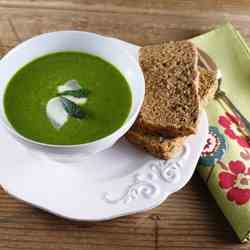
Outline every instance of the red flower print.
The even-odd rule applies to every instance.
[[[247,203],[250,199],[250,169],[245,166],[243,162],[242,162],[238,160],[234,161],[230,161],[229,166],[230,172],[222,171],[219,175],[219,184],[222,189],[227,189],[227,196],[228,200],[237,202],[236,203],[236,204],[241,205]]]
[[[237,141],[237,143],[241,146],[246,148],[250,148],[250,145],[249,138],[246,138],[241,132],[239,128],[243,128],[243,125],[239,118],[227,112],[226,111],[225,116],[220,116],[218,121],[220,125],[224,128],[224,133],[230,138]]]
[[[220,125],[224,128],[224,133],[230,138],[237,141],[239,145],[245,148],[250,148],[250,143],[244,135],[240,132],[241,131],[238,129],[243,127],[243,125],[239,118],[227,112],[226,111],[225,116],[220,116],[218,121]]]

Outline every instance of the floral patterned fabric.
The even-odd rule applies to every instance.
[[[242,205],[248,203],[250,199],[250,168],[246,167],[242,160],[248,160],[249,153],[247,149],[250,148],[250,138],[247,137],[242,133],[243,125],[238,117],[228,112],[223,115],[219,116],[218,120],[218,124],[224,129],[224,133],[229,140],[235,140],[238,144],[244,151],[240,152],[239,159],[235,160],[231,160],[228,164],[228,166],[220,160],[218,162],[222,167],[225,171],[219,172],[219,184],[222,189],[226,190],[228,200],[234,202],[238,205]]]
[[[208,116],[210,128],[206,146],[204,148],[197,169],[215,200],[239,238],[242,243],[250,240],[250,140],[241,121],[232,111],[226,103],[221,100],[215,100],[210,103],[206,109]],[[250,51],[246,43],[237,30],[230,24],[225,24],[212,31],[191,40],[195,43],[195,44],[209,54],[217,64],[222,74],[222,88],[230,99],[245,116],[250,120],[250,80],[249,76],[250,60]]]
[[[243,162],[238,160],[235,161],[230,161],[228,165],[228,169],[229,170],[220,172],[219,177],[219,184],[221,188],[226,190],[228,200],[236,202],[236,204],[240,205],[245,204],[250,201],[250,168],[247,168]]]
[[[249,137],[248,139],[242,134],[241,129],[243,129],[243,125],[239,118],[234,115],[230,114],[231,113],[226,112],[225,115],[220,116],[218,122],[224,129],[224,131],[225,135],[229,137],[231,139],[236,140],[239,145],[243,147],[250,148],[250,146]]]
[[[212,166],[219,160],[221,159],[226,151],[227,145],[224,137],[219,131],[217,127],[211,126],[209,128],[209,132],[207,137],[207,141],[205,146],[200,157],[199,163],[205,166],[211,167]]]
[[[213,166],[217,161],[224,171],[221,171],[218,176],[219,178],[219,185],[226,193],[228,200],[234,202],[238,205],[243,205],[250,201],[250,168],[246,167],[243,161],[239,160],[232,160],[228,163],[228,167],[222,160],[222,158],[227,149],[225,137],[220,133],[218,128],[214,126],[210,126],[206,144],[201,155],[199,163],[205,166]],[[237,141],[238,145],[246,150],[239,154],[239,158],[241,158],[244,160],[250,160],[250,153],[245,148],[250,148],[249,140],[246,136],[242,135],[241,128],[243,128],[243,125],[238,117],[228,112],[223,115],[219,116],[218,120],[218,124],[224,129],[224,134],[229,140],[233,140]]]

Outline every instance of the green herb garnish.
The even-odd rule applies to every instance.
[[[88,96],[90,91],[86,89],[79,89],[77,90],[68,90],[58,94],[61,96],[66,95],[67,95],[79,98],[86,97]]]
[[[83,110],[78,105],[64,97],[60,97],[60,99],[63,105],[66,112],[71,116],[75,118],[82,119],[85,117],[85,114]]]

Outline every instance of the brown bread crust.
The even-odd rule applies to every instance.
[[[126,137],[130,142],[142,149],[143,149],[151,154],[156,157],[162,159],[167,160],[173,158],[178,155],[181,151],[183,143],[185,139],[185,137],[179,137],[171,139],[167,139],[160,136],[156,136],[147,134],[147,135],[138,128],[135,126],[127,132]]]

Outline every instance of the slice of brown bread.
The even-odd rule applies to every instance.
[[[176,156],[180,152],[186,137],[182,137],[170,138],[172,139],[161,137],[163,136],[152,135],[144,132],[139,128],[134,125],[131,129],[127,132],[126,137],[130,142],[145,150],[151,154],[159,158],[167,160]],[[218,82],[216,79],[216,73],[207,70],[203,68],[199,67],[200,75],[199,91],[199,95],[201,100],[201,107],[204,108],[213,97],[215,93],[218,86]]]
[[[199,67],[200,77],[199,82],[199,86],[198,91],[200,98],[200,104],[201,108],[205,108],[208,104],[214,97],[215,94],[218,87],[218,82],[216,78],[216,72],[213,72],[201,67]]]
[[[185,137],[180,137],[168,139],[160,136],[147,134],[143,132],[140,128],[134,126],[127,132],[126,137],[128,141],[158,158],[167,160],[173,158],[179,154],[180,152],[185,139]]]
[[[183,136],[195,133],[198,121],[199,111],[198,80],[199,82],[198,63],[198,52],[195,46],[190,41],[179,41],[177,42],[170,42],[159,45],[147,46],[140,49],[139,61],[143,71],[145,79],[145,96],[143,106],[136,122],[137,126],[143,130],[150,133],[156,133],[164,136],[171,137]]]

